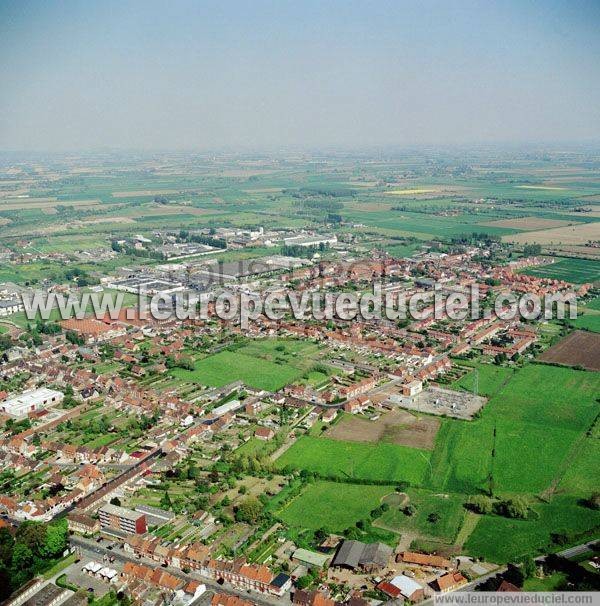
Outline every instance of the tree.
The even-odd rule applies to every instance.
[[[522,496],[517,496],[497,503],[495,508],[497,513],[500,515],[510,518],[527,519],[529,508],[527,501]]]
[[[168,510],[172,509],[172,502],[169,494],[168,491],[165,491],[161,499],[160,503],[161,507]]]
[[[586,500],[586,505],[590,508],[595,510],[599,510],[600,508],[600,492],[596,491],[591,494],[591,495],[587,501]]]
[[[473,495],[469,500],[466,505],[467,508],[477,513],[482,514],[488,514],[492,513],[493,509],[493,504],[492,499],[485,495]]]
[[[34,559],[34,555],[29,546],[24,543],[17,543],[13,551],[12,558],[12,567],[14,571],[24,570],[28,570],[32,567]]]
[[[25,521],[19,527],[15,536],[17,544],[22,544],[28,547],[32,554],[36,556],[41,557],[44,551],[46,540],[47,526],[39,522]]]
[[[522,571],[525,578],[532,578],[536,574],[537,570],[537,565],[534,559],[529,555],[522,563]]]
[[[53,558],[60,556],[64,552],[67,547],[68,539],[68,528],[66,519],[63,519],[55,523],[47,525],[46,536],[44,549],[46,557]]]
[[[121,501],[117,496],[114,497],[110,499],[110,504],[117,506],[121,506]]]
[[[427,518],[428,522],[432,523],[437,523],[440,519],[440,515],[436,512],[433,512],[429,514]]]
[[[312,577],[308,575],[304,575],[304,576],[299,577],[296,582],[296,587],[301,590],[307,588],[311,585],[313,581]]]
[[[248,497],[242,501],[235,511],[235,517],[236,521],[252,523],[256,522],[261,515],[263,508],[262,504],[254,497]]]

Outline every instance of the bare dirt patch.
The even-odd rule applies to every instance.
[[[540,357],[541,361],[556,363],[571,366],[581,366],[589,370],[600,371],[600,334],[583,331],[575,331],[566,337],[558,343],[543,353]]]
[[[373,421],[355,416],[346,416],[327,431],[326,436],[338,440],[361,442],[384,442],[425,449],[432,449],[440,423],[438,419],[430,417],[418,417],[404,410],[395,410],[385,414]]]
[[[533,217],[523,217],[511,219],[503,219],[482,223],[482,225],[494,227],[512,228],[526,231],[530,231],[557,228],[570,225],[572,222],[564,220],[540,218],[532,216]]]
[[[522,244],[531,243],[548,244],[556,244],[560,243],[574,245],[580,245],[585,244],[589,241],[593,241],[600,240],[600,222],[580,224],[573,225],[539,231],[532,231],[511,235],[504,236],[502,240]]]

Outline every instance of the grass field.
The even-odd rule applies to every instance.
[[[324,528],[330,532],[341,532],[361,519],[368,517],[368,512],[379,505],[382,497],[394,491],[393,486],[370,486],[318,481],[307,486],[300,495],[284,506],[276,515],[288,525],[301,528],[309,528],[313,530]]]
[[[600,313],[585,313],[584,315],[580,316],[577,319],[569,321],[578,329],[582,329],[591,331],[596,333],[600,332]]]
[[[416,513],[409,517],[402,511],[403,507],[392,505],[381,517],[376,520],[375,524],[385,529],[392,530],[400,534],[404,532],[415,532],[425,538],[434,538],[447,543],[453,542],[465,518],[466,511],[463,505],[467,499],[462,495],[457,494],[447,495],[436,494],[423,490],[410,488],[407,492],[410,502],[416,509]],[[428,519],[433,512],[439,516],[439,520],[433,521]]]
[[[490,397],[496,394],[503,386],[514,375],[514,370],[506,367],[489,364],[478,364],[475,370],[471,371],[464,375],[458,380],[454,382],[453,387],[463,389],[472,393],[477,385],[478,395]]]
[[[529,268],[523,271],[522,273],[539,277],[556,279],[578,284],[585,283],[591,283],[600,280],[600,262],[591,260],[574,258],[561,258],[551,264],[542,266]]]
[[[343,441],[307,436],[303,436],[277,460],[277,467],[282,468],[304,469],[328,476],[395,482],[405,480],[417,485],[422,482],[429,464],[429,452],[399,445],[384,443],[373,444]]]
[[[535,493],[549,486],[576,442],[591,425],[597,413],[596,394],[600,392],[600,374],[542,365],[529,365],[517,372],[514,376],[483,409],[481,418],[469,423],[445,419],[436,438],[436,447],[431,457],[432,471],[426,484],[435,490],[448,490],[458,492],[472,493],[489,487],[488,480],[492,473],[496,491],[508,493]],[[491,456],[495,447],[495,457]]]
[[[587,532],[593,529],[597,532],[600,528],[600,512],[579,505],[574,498],[566,496],[556,496],[550,504],[541,503],[532,505],[539,518],[535,520],[516,520],[493,515],[481,517],[475,529],[465,544],[466,550],[472,555],[484,557],[495,562],[517,561],[524,555],[534,553],[542,553],[548,550],[557,550],[559,546],[552,544],[551,533],[567,534],[571,536],[580,535],[582,543],[588,535]]]
[[[288,364],[270,362],[266,360],[237,352],[224,351],[197,362],[193,371],[181,369],[175,369],[171,371],[172,375],[185,381],[198,383],[210,386],[219,387],[234,381],[239,380],[254,388],[275,391],[287,384],[296,380],[302,376],[303,371]]]

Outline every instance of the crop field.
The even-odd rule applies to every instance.
[[[208,386],[219,387],[240,379],[249,386],[270,391],[276,391],[288,383],[295,381],[302,376],[303,371],[288,364],[276,363],[237,352],[223,351],[197,362],[193,371],[182,369],[172,369],[171,374],[179,379],[189,382],[193,382]]]
[[[524,232],[514,235],[506,235],[503,239],[508,242],[513,242],[517,244],[537,243],[542,245],[555,244],[583,245],[592,240],[596,240],[600,238],[600,222],[589,222],[548,229]]]
[[[596,333],[600,333],[600,314],[585,314],[575,319],[570,321],[575,327],[579,329],[588,330]]]
[[[501,227],[526,231],[531,231],[548,229],[562,227],[570,225],[570,222],[566,220],[553,219],[531,216],[529,217],[523,217],[507,219],[501,219],[482,224],[484,225],[494,227]]]
[[[600,280],[600,262],[590,260],[574,258],[562,258],[551,264],[537,267],[528,268],[522,272],[526,274],[544,278],[556,279],[578,284],[587,283],[592,283]]]
[[[429,464],[430,452],[394,444],[380,443],[373,444],[335,440],[308,436],[303,436],[276,461],[278,469],[305,469],[326,476],[354,479],[395,482],[405,480],[417,485],[422,483]]]
[[[466,214],[455,216],[436,216],[429,214],[403,211],[379,212],[367,212],[357,210],[345,213],[351,220],[401,234],[415,235],[416,237],[453,236],[477,232],[484,232],[496,235],[514,234],[516,230],[502,227],[488,227],[478,223],[486,218]]]
[[[570,366],[581,366],[590,370],[600,371],[600,334],[592,332],[580,331],[575,331],[547,350],[539,358],[546,362],[550,362]]]
[[[393,486],[379,486],[357,485],[333,482],[318,481],[308,485],[301,494],[285,505],[275,514],[283,521],[291,526],[315,530],[323,528],[330,532],[338,533],[355,524],[359,520],[368,516],[369,511],[379,506],[382,498],[394,490]]]

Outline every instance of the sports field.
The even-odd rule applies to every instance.
[[[395,482],[405,480],[417,485],[422,483],[429,464],[430,453],[427,451],[384,442],[374,444],[344,441],[308,436],[303,436],[277,460],[277,468],[304,469],[316,472],[324,476]]]

